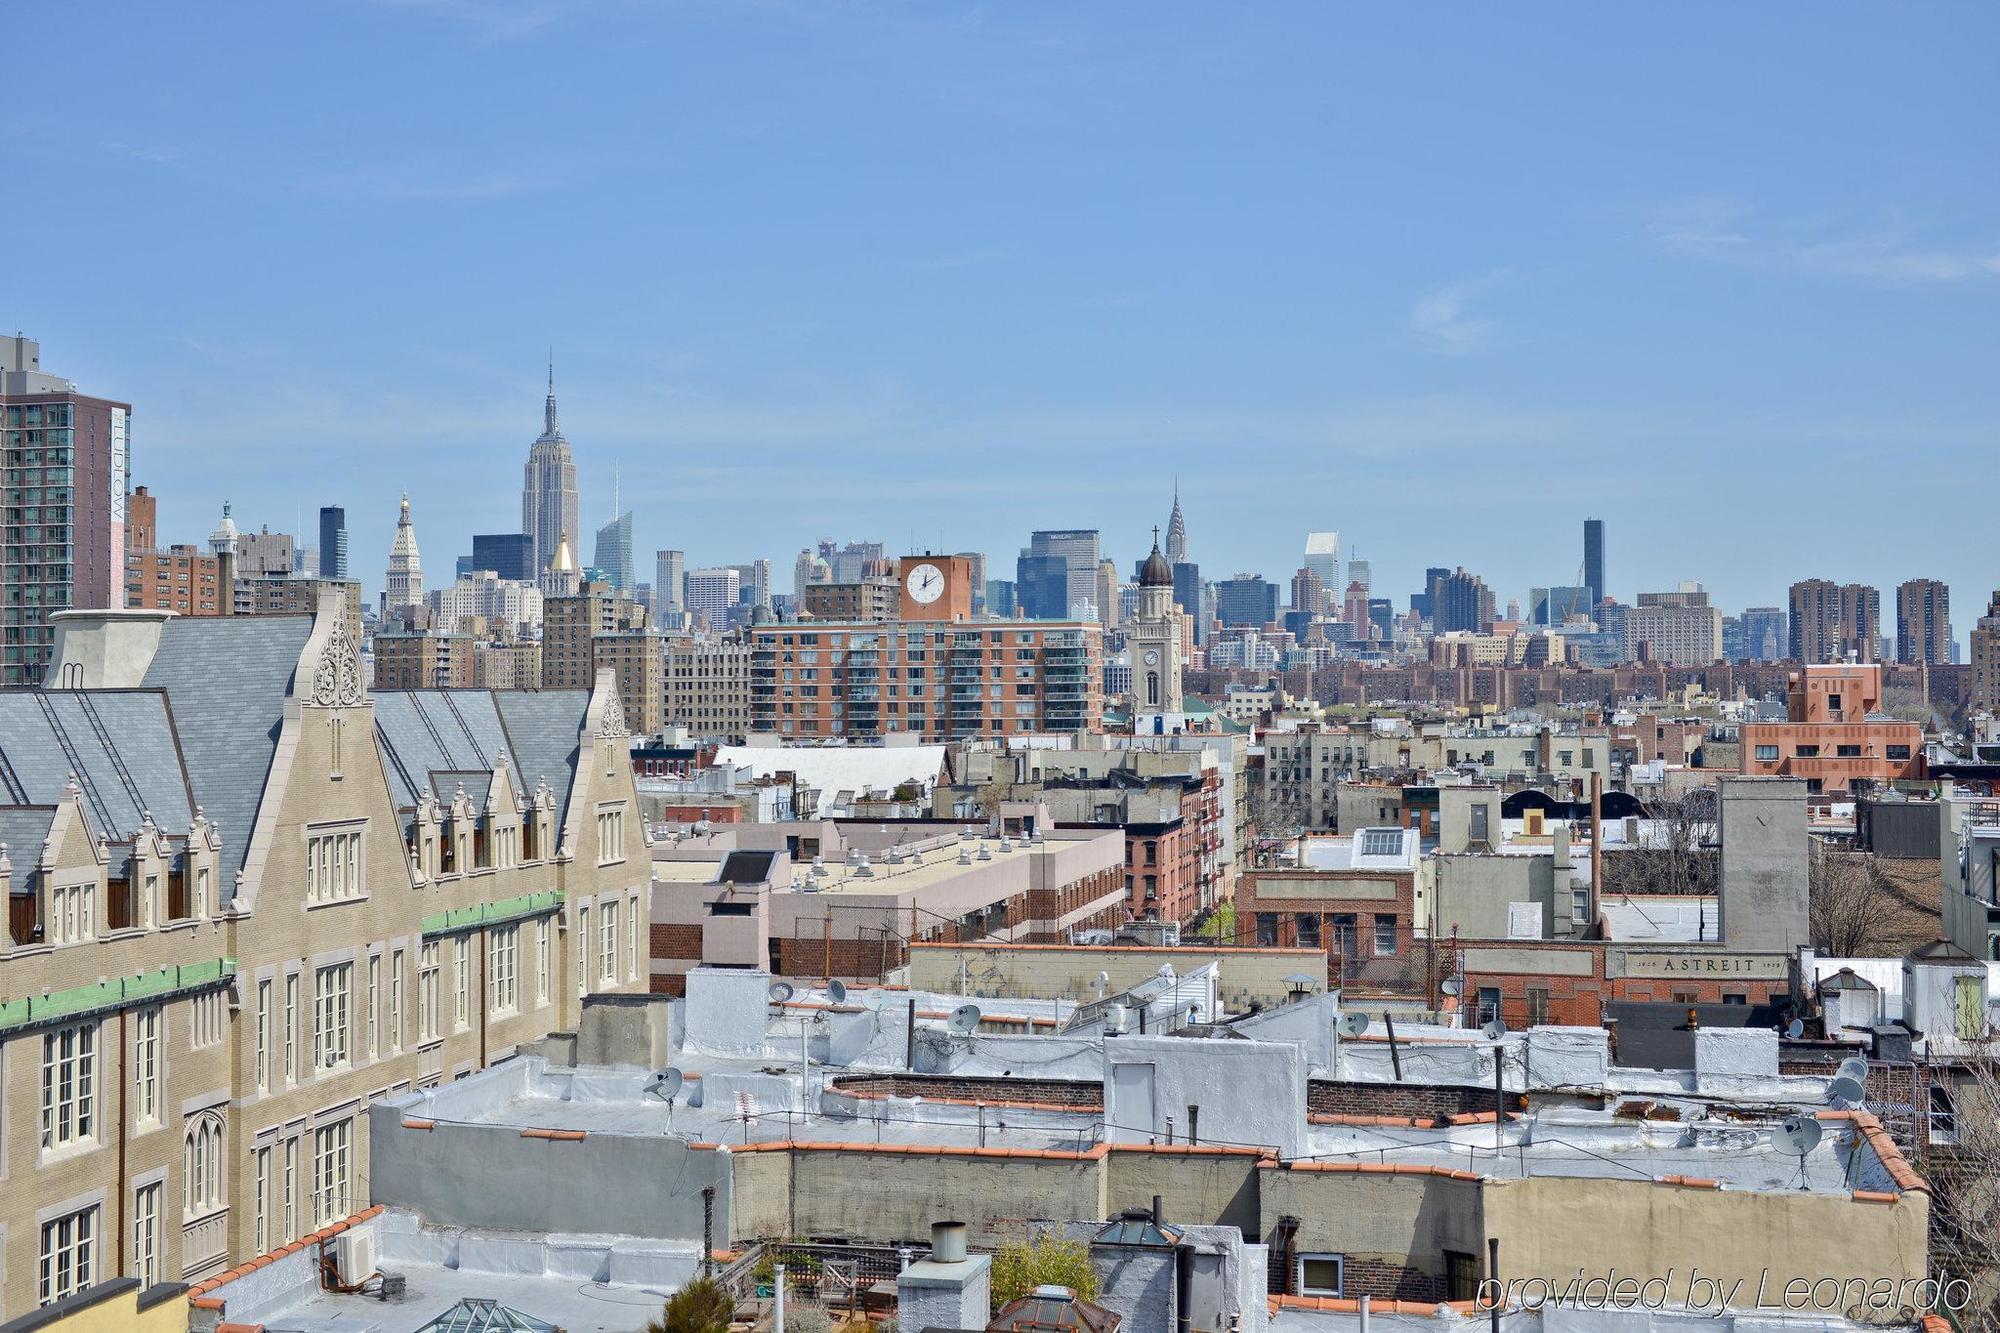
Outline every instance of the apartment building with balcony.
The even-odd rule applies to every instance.
[[[1803,777],[1812,791],[1849,790],[1856,782],[1889,783],[1922,775],[1923,731],[1921,725],[1880,714],[1883,670],[1878,662],[1808,664],[1791,675],[1787,696],[1787,721],[1744,724],[1741,729],[1741,770],[1742,774]]]

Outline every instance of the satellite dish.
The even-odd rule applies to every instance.
[[[1459,996],[1463,990],[1463,980],[1455,975],[1444,979],[1440,987],[1442,994],[1451,997]]]
[[[1789,1155],[1805,1157],[1820,1143],[1823,1133],[1820,1123],[1811,1115],[1795,1114],[1783,1119],[1771,1135],[1774,1148]]]
[[[1340,1017],[1338,1025],[1341,1035],[1350,1039],[1359,1037],[1366,1032],[1370,1024],[1368,1014],[1358,1011],[1348,1011]]]
[[[1483,1025],[1480,1030],[1482,1035],[1486,1040],[1497,1043],[1507,1035],[1508,1031],[1505,1023],[1496,1018]]]
[[[795,993],[795,988],[788,983],[781,980],[772,982],[767,991],[768,999],[773,1003],[782,1004],[792,999]]]
[[[1868,1071],[1868,1065],[1865,1059],[1857,1056],[1844,1059],[1836,1069],[1836,1077],[1847,1078],[1865,1084]]]
[[[1832,1080],[1828,1087],[1827,1094],[1829,1099],[1857,1105],[1865,1101],[1865,1088],[1860,1081],[1846,1075],[1841,1075]]]
[[[983,1018],[982,1010],[975,1004],[968,1003],[960,1006],[953,1010],[946,1025],[950,1031],[962,1035],[968,1035],[977,1029]]]
[[[1157,975],[1164,979],[1173,980],[1176,975],[1175,971],[1171,964],[1162,963],[1157,971]]]
[[[839,980],[835,979],[828,982],[828,993],[832,1003],[837,1004],[845,1003],[848,997],[848,990],[844,983]]]
[[[1785,1032],[1787,1038],[1795,1041],[1801,1039],[1805,1032],[1805,1025],[1802,1020],[1794,1018],[1787,1025]]]
[[[647,1093],[664,1101],[671,1102],[684,1085],[685,1077],[682,1071],[677,1068],[669,1067],[654,1075],[646,1089]]]

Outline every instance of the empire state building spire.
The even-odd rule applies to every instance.
[[[521,531],[530,537],[530,567],[537,579],[555,557],[560,537],[580,531],[576,465],[569,443],[560,431],[551,356],[542,434],[533,442],[524,470]]]

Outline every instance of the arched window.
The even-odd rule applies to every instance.
[[[225,1149],[223,1120],[217,1112],[203,1112],[189,1123],[184,1146],[184,1211],[188,1217],[204,1216],[219,1209],[223,1203],[223,1161]]]
[[[1156,671],[1147,673],[1147,692],[1149,705],[1157,706],[1160,702],[1160,675]]]

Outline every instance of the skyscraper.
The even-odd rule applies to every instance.
[[[633,553],[633,514],[628,509],[597,530],[592,564],[604,572],[614,589],[629,594],[635,581]]]
[[[1022,551],[1017,564],[1017,598],[1023,615],[1041,619],[1069,619],[1079,604],[1096,600],[1100,558],[1098,530],[1043,530],[1032,533],[1030,546]],[[1059,568],[1062,586],[1059,592],[1054,586]]]
[[[1608,595],[1604,566],[1604,523],[1602,519],[1586,518],[1584,522],[1583,585],[1591,589],[1591,599],[1593,603]]]
[[[1335,595],[1345,586],[1341,578],[1340,559],[1340,539],[1337,531],[1308,533],[1302,565],[1317,577],[1322,588]]]
[[[1494,619],[1494,596],[1483,580],[1460,567],[1433,582],[1431,587],[1432,613],[1436,632],[1443,633],[1457,631],[1485,631]]]
[[[404,492],[385,579],[383,605],[385,613],[400,608],[418,606],[423,603],[423,582],[420,555],[412,523],[408,495]]]
[[[553,558],[560,538],[567,534],[581,542],[576,468],[570,445],[559,430],[551,364],[543,433],[534,441],[525,467],[522,503],[522,531],[532,537],[531,559],[538,576]]]
[[[1169,565],[1184,563],[1187,559],[1187,529],[1178,496],[1177,482],[1174,488],[1172,508],[1166,532],[1164,556]]]
[[[1792,585],[1789,592],[1790,628],[1789,656],[1806,663],[1842,662],[1850,657],[1863,662],[1877,660],[1880,644],[1880,598],[1878,589],[1858,584],[1837,585],[1826,579],[1807,579]]]
[[[55,641],[48,615],[65,609],[119,607],[124,604],[126,503],[131,406],[80,394],[69,380],[40,371],[38,342],[16,335],[0,339],[0,416],[4,416],[4,438],[0,438],[0,496],[10,497],[0,525],[0,686],[37,684]]]
[[[348,538],[343,507],[327,506],[319,510],[319,537],[318,572],[322,577],[348,579],[349,557]]]
[[[1897,622],[1896,643],[1897,660],[1908,663],[1945,664],[1951,661],[1952,636],[1949,613],[1949,588],[1944,582],[1933,579],[1912,579],[1898,586],[1896,597]]]
[[[539,574],[533,560],[531,535],[524,533],[474,534],[471,566],[474,571],[485,570],[492,571],[504,579],[533,584],[538,582]]]
[[[671,615],[676,617],[686,610],[685,583],[685,554],[678,550],[661,550],[656,552],[655,598],[659,609],[658,617],[664,624]]]
[[[1216,586],[1216,618],[1225,626],[1261,627],[1276,622],[1279,588],[1255,572],[1240,572],[1231,579],[1219,581]]]

